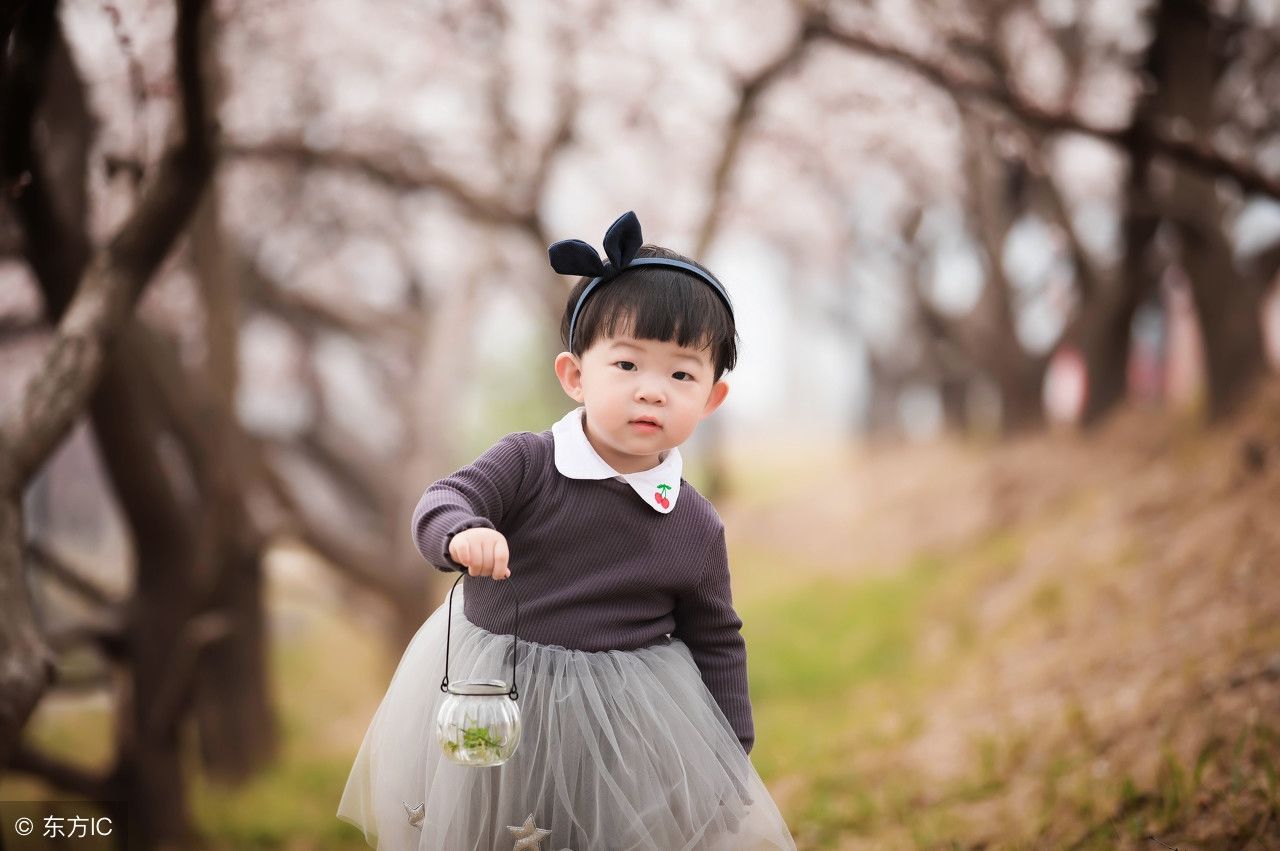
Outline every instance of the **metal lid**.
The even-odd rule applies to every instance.
[[[509,684],[500,680],[466,680],[458,682],[450,682],[448,686],[448,693],[459,695],[506,695],[510,690]]]

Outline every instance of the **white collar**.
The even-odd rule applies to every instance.
[[[617,472],[599,455],[586,436],[583,423],[586,408],[578,407],[568,413],[552,426],[555,465],[558,471],[568,478],[594,480],[616,478],[627,482],[645,503],[661,514],[666,514],[673,510],[679,494],[682,471],[682,460],[677,446],[668,450],[658,465],[648,470],[623,474]],[[665,505],[657,500],[658,495],[663,497]]]

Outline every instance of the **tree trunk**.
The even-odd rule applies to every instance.
[[[33,105],[43,97],[44,65],[28,69],[16,92],[6,89],[5,172],[24,171],[30,178],[13,205],[26,231],[28,259],[45,295],[47,315],[60,319],[53,346],[15,413],[4,420],[0,477],[0,568],[10,567],[22,541],[21,516],[12,506],[21,488],[66,433],[88,398],[108,466],[136,541],[138,571],[136,605],[132,610],[127,639],[135,661],[133,689],[118,720],[128,742],[112,783],[131,804],[131,836],[140,847],[185,841],[189,836],[177,724],[187,685],[166,675],[168,656],[182,642],[181,628],[188,615],[190,533],[180,501],[167,480],[159,452],[162,435],[137,375],[145,375],[149,364],[129,360],[136,348],[131,312],[191,213],[208,178],[211,156],[198,63],[198,33],[204,5],[198,0],[184,0],[179,9],[175,38],[184,141],[166,152],[133,213],[106,246],[90,255],[83,226],[58,213],[53,198],[65,175],[49,175],[31,149]],[[14,37],[15,43],[37,36],[12,52],[28,62],[32,51],[43,60],[51,34],[48,28]],[[23,664],[21,647],[0,646],[0,671]],[[53,4],[34,4],[28,8],[47,13],[46,24],[54,20]],[[0,751],[11,754],[15,738],[0,740]]]
[[[1001,160],[992,150],[989,128],[977,116],[962,109],[961,113],[965,127],[965,153],[969,206],[974,225],[985,253],[986,276],[978,303],[973,310],[974,327],[969,344],[971,357],[993,378],[1000,392],[1001,430],[1008,435],[1042,425],[1044,418],[1042,387],[1047,358],[1029,354],[1017,338],[1015,308],[1011,301],[1010,285],[1002,265],[1003,245],[1020,209],[1019,188],[1027,176],[1019,171],[1026,166]]]
[[[1133,320],[1138,307],[1155,286],[1149,255],[1157,221],[1149,212],[1150,200],[1146,190],[1146,156],[1142,149],[1135,147],[1131,149],[1130,173],[1125,205],[1123,232],[1124,257],[1118,276],[1082,306],[1080,318],[1080,342],[1087,374],[1085,399],[1080,421],[1086,426],[1096,424],[1125,397],[1127,390],[1127,370]]]
[[[182,756],[181,721],[186,708],[189,683],[184,673],[173,669],[178,649],[190,644],[185,631],[194,614],[194,602],[196,533],[189,520],[191,507],[173,490],[158,449],[173,438],[164,432],[156,406],[147,396],[146,364],[137,362],[137,328],[130,328],[91,403],[93,422],[107,468],[135,544],[137,571],[128,644],[132,670],[132,688],[118,714],[118,778],[132,807],[130,827],[144,848],[191,838]]]
[[[265,540],[257,531],[244,503],[249,487],[248,463],[235,405],[238,376],[239,289],[230,270],[221,232],[217,186],[214,182],[197,211],[192,230],[192,256],[204,305],[207,360],[204,384],[209,390],[203,402],[209,407],[197,418],[200,431],[193,453],[204,457],[202,485],[206,510],[201,514],[200,565],[208,593],[202,607],[219,613],[231,624],[227,636],[204,651],[196,686],[195,709],[202,763],[211,776],[230,781],[242,781],[271,759],[277,748],[277,726],[270,697],[269,648],[262,559]]]
[[[48,194],[36,191],[18,193],[7,208],[21,222],[38,222],[44,233],[53,234],[62,220],[82,217],[85,206],[84,157],[91,125],[67,45],[57,27],[56,3],[51,2],[22,9],[8,8],[5,15],[5,43],[13,36],[12,55],[0,58],[3,68],[3,116],[5,131],[0,137],[3,182],[10,187],[23,171],[33,184],[42,185],[45,173],[40,165],[32,166],[30,134],[22,132],[27,124],[41,119],[68,133],[49,133],[49,158],[65,165],[77,191],[68,194],[60,210]],[[56,673],[54,655],[42,637],[26,584],[25,561],[26,536],[22,513],[21,482],[14,480],[12,470],[0,469],[0,481],[18,488],[14,493],[0,487],[0,766],[7,765],[29,718]],[[41,255],[42,264],[77,279],[88,261],[88,243],[71,241]],[[48,108],[40,110],[45,89],[67,107],[50,116]],[[0,443],[0,467],[4,467],[10,448]]]
[[[939,378],[937,385],[941,403],[945,427],[949,431],[956,434],[965,434],[970,430],[969,403],[970,381],[965,377],[956,375],[944,374]]]
[[[1188,276],[1205,346],[1209,415],[1214,418],[1222,417],[1240,402],[1266,367],[1260,316],[1261,292],[1243,277],[1236,265],[1225,234],[1222,211],[1211,177],[1176,165],[1165,205],[1167,213],[1179,229],[1182,264]],[[1197,138],[1208,139],[1212,131],[1219,33],[1211,24],[1205,6],[1191,0],[1162,0],[1156,13],[1155,39],[1152,49],[1152,71],[1158,83],[1156,98],[1159,117],[1189,127]]]
[[[0,665],[0,766],[7,765],[18,742],[23,728],[55,674],[53,655],[45,641],[37,623],[25,579],[24,560],[24,538],[20,497],[15,493],[0,492],[0,647],[4,648],[4,665]]]
[[[109,787],[130,804],[131,836],[140,848],[187,841],[189,835],[179,725],[188,685],[185,676],[175,681],[168,666],[175,649],[184,647],[184,625],[191,615],[190,596],[194,536],[186,517],[192,506],[183,502],[168,480],[160,450],[166,438],[159,423],[144,347],[139,345],[138,329],[129,313],[182,229],[207,180],[211,160],[197,61],[201,2],[182,3],[175,37],[183,99],[184,143],[166,153],[132,215],[107,246],[92,255],[83,223],[60,211],[54,198],[81,193],[82,169],[54,175],[21,139],[29,139],[31,124],[22,120],[8,126],[5,168],[26,168],[33,178],[13,206],[25,230],[27,257],[44,295],[47,316],[57,323],[70,308],[79,288],[92,288],[92,300],[77,299],[75,305],[95,303],[103,316],[74,339],[73,355],[101,347],[100,361],[88,360],[72,374],[85,392],[105,462],[135,542],[137,581],[127,639],[134,665],[132,685],[117,717],[120,754]],[[35,411],[57,429],[46,426],[42,440],[48,442],[70,426],[70,417],[53,420],[49,409]],[[57,398],[60,413],[79,401],[74,387]],[[42,97],[42,76],[27,81],[27,96]],[[49,11],[54,4],[35,4]]]
[[[860,432],[866,435],[877,438],[898,437],[903,433],[898,404],[903,385],[901,375],[893,366],[868,347],[866,353],[868,374],[869,378]]]
[[[399,506],[390,522],[388,551],[404,591],[391,599],[394,612],[388,637],[394,650],[400,653],[421,625],[425,610],[443,599],[453,578],[442,574],[424,560],[413,542],[410,527],[413,510],[428,484],[452,470],[456,455],[452,431],[455,410],[471,371],[468,357],[457,358],[457,353],[465,350],[467,329],[471,328],[479,296],[479,280],[469,277],[428,306],[428,324],[418,359],[417,380],[407,412],[412,428],[410,443],[416,450],[409,462],[397,498]]]

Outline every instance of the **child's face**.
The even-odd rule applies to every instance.
[[[657,466],[659,452],[681,445],[690,437],[699,421],[720,406],[729,388],[723,380],[715,382],[710,350],[679,346],[674,342],[618,336],[597,339],[579,358],[565,351],[556,358],[556,372],[566,393],[586,408],[587,436],[602,458],[620,473],[635,472]],[[653,421],[656,425],[643,424],[644,419]]]

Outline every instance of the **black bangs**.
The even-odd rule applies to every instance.
[[[600,338],[627,335],[640,339],[665,341],[697,349],[709,348],[716,381],[736,364],[736,329],[732,316],[710,285],[693,275],[673,268],[657,266],[640,266],[627,269],[592,292],[579,313],[574,331],[573,354],[580,356]],[[583,277],[572,290],[561,325],[561,341],[568,346],[568,324],[573,308],[589,279]],[[637,257],[662,257],[694,263],[686,257],[658,246],[644,245],[637,252]]]

